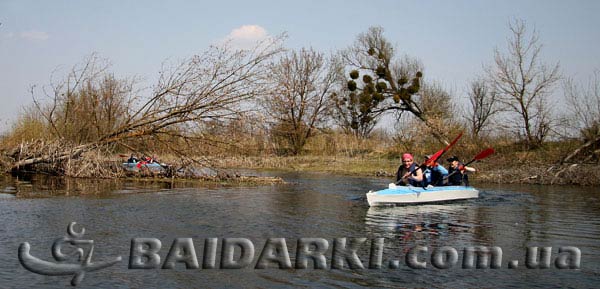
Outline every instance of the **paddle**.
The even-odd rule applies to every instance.
[[[137,167],[141,169],[141,166],[146,166],[148,169],[148,165],[151,164],[156,164],[160,166],[162,168],[166,170],[168,169],[168,166],[162,164],[153,158],[149,157],[145,158],[143,158],[137,163]]]
[[[465,166],[466,166],[476,161],[483,159],[487,157],[495,152],[493,148],[488,148],[482,151],[478,154],[470,161],[465,164]]]
[[[463,133],[462,131],[450,144],[443,149],[437,152],[428,159],[423,165],[430,166],[431,166],[446,152],[462,137]]]
[[[465,167],[474,162],[485,158],[494,153],[495,152],[493,148],[487,148],[479,153],[470,161],[463,165]],[[457,170],[447,176],[443,178],[446,179],[458,172],[461,170]]]

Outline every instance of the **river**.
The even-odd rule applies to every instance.
[[[74,221],[76,231],[86,228],[82,239],[94,240],[93,262],[100,262],[121,256],[123,261],[104,269],[86,273],[77,288],[278,288],[309,287],[330,288],[397,287],[456,288],[489,287],[516,288],[592,288],[600,286],[600,187],[533,186],[476,184],[481,198],[451,203],[374,208],[369,207],[364,196],[368,190],[386,187],[388,179],[339,176],[318,173],[268,172],[263,174],[281,176],[288,184],[251,187],[198,186],[193,183],[143,182],[116,180],[74,180],[36,176],[32,178],[0,177],[0,288],[66,288],[73,276],[48,276],[32,273],[21,265],[17,254],[20,243],[29,242],[32,256],[56,263],[51,253],[52,242],[67,234],[67,226]],[[315,269],[309,258],[308,269],[278,269],[275,261],[265,269],[256,269],[255,265],[269,238],[285,238],[292,266],[296,265],[296,252],[301,238],[316,238],[325,240],[330,246],[325,254],[328,269]],[[251,264],[241,269],[220,269],[217,253],[217,269],[203,269],[203,250],[206,238],[218,238],[219,252],[224,238],[245,238],[254,245],[255,251]],[[336,238],[367,238],[356,252],[366,269],[331,269],[332,247]],[[160,266],[148,269],[129,268],[133,239],[150,238],[161,240]],[[497,269],[463,269],[464,248],[474,246],[499,247],[502,251],[502,266]],[[176,238],[191,238],[201,269],[186,269],[185,262],[175,262],[175,269],[161,269]],[[552,263],[549,269],[528,269],[525,264],[527,247],[552,247]],[[560,247],[576,247],[581,253],[579,269],[557,269],[554,262]],[[458,252],[459,260],[447,269],[436,267],[431,257],[440,248]],[[383,237],[382,267],[369,268],[371,244]],[[418,246],[426,246],[428,251],[418,253],[418,260],[425,263],[426,269],[412,269],[404,257]],[[509,269],[508,263],[513,260],[519,260],[518,268]],[[65,263],[81,263],[74,256]],[[276,256],[286,256],[280,249]]]

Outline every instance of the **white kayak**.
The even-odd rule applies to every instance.
[[[159,172],[164,172],[167,165],[165,164],[161,164],[154,162],[155,163],[135,162],[124,162],[126,163],[122,163],[122,167],[127,171],[133,172],[137,172],[141,170],[147,169],[152,172],[158,173]]]
[[[366,194],[369,206],[374,206],[390,204],[409,204],[422,203],[437,202],[475,198],[478,198],[479,191],[472,187],[468,186],[431,186],[425,187],[403,186],[397,186],[392,183],[387,189],[376,191],[370,191]]]

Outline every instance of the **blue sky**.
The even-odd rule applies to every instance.
[[[482,65],[492,63],[494,47],[504,48],[509,35],[508,22],[515,17],[525,20],[528,26],[536,28],[544,45],[542,56],[547,63],[560,62],[563,75],[586,81],[595,69],[600,69],[600,16],[600,1],[550,1],[546,0],[492,1],[326,1],[208,1],[130,1],[126,0],[86,1],[52,1],[0,0],[0,130],[5,130],[16,117],[22,106],[32,102],[28,92],[30,85],[46,85],[54,71],[60,76],[93,52],[110,60],[116,76],[138,76],[150,81],[156,77],[163,62],[167,59],[179,59],[204,51],[208,46],[229,37],[257,37],[288,32],[286,46],[290,48],[312,47],[323,52],[331,52],[349,46],[359,33],[366,31],[370,26],[382,26],[388,39],[397,46],[399,52],[420,59],[425,66],[425,77],[439,82],[459,96],[464,93],[469,81],[482,71]]]

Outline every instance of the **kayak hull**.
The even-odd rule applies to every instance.
[[[122,163],[122,167],[127,171],[132,172],[137,172],[141,170],[146,170],[146,169],[152,172],[160,172],[164,171],[164,166],[158,163],[145,163],[141,164],[138,168],[138,163]]]
[[[478,198],[479,194],[478,190],[472,187],[462,186],[450,186],[430,187],[396,186],[390,188],[378,191],[371,191],[367,193],[367,199],[369,206],[373,206],[393,204],[410,204],[425,203]]]

